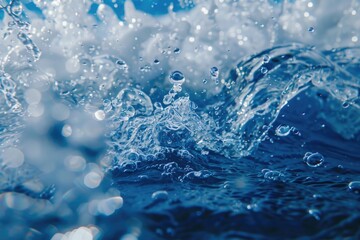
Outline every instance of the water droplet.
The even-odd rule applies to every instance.
[[[117,68],[122,70],[126,70],[128,67],[125,61],[119,59],[119,60],[116,61],[116,66]]]
[[[281,172],[277,171],[269,171],[264,174],[264,178],[267,179],[276,181],[277,180],[282,180],[280,179],[284,176],[283,175]]]
[[[175,48],[174,51],[175,54],[178,54],[182,51],[178,48]]]
[[[269,70],[265,67],[261,67],[260,70],[262,74],[266,74],[268,71]]]
[[[203,79],[203,83],[205,84],[209,81],[207,79]]]
[[[174,71],[170,76],[170,78],[169,78],[171,83],[176,84],[182,84],[185,80],[185,78],[182,72],[178,71]]]
[[[161,62],[157,59],[155,59],[154,62],[154,64],[159,64]]]
[[[321,214],[319,210],[315,209],[310,209],[309,208],[308,213],[313,216],[316,220],[320,220],[320,214]]]
[[[351,104],[347,101],[344,101],[342,104],[343,109],[344,108],[348,108],[350,105]]]
[[[280,125],[276,128],[275,132],[277,136],[282,136],[280,137],[287,136],[290,134],[290,133],[292,129],[293,128],[287,125]]]
[[[315,31],[314,27],[309,27],[308,30],[310,32],[314,32]]]
[[[164,201],[168,199],[168,192],[166,191],[157,191],[153,193],[151,197],[153,199],[157,201]]]
[[[263,59],[263,63],[268,63],[270,60],[271,59],[269,55],[264,55]]]
[[[210,73],[211,77],[216,78],[219,76],[219,69],[217,67],[213,67],[210,69]]]
[[[360,181],[354,181],[350,182],[348,186],[349,190],[350,190],[356,193],[360,193]]]
[[[66,124],[65,124],[62,129],[62,135],[65,137],[70,137],[72,134],[72,127],[70,125]]]
[[[324,161],[324,157],[319,153],[313,153],[307,152],[303,158],[306,163],[309,167],[318,167],[322,165]]]
[[[105,119],[105,112],[103,110],[99,110],[94,113],[95,118],[99,121],[101,121]]]

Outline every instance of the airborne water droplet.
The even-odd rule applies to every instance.
[[[315,31],[314,27],[309,27],[308,30],[310,32],[314,32]]]
[[[268,63],[270,60],[270,56],[268,55],[264,55],[263,59],[263,63]]]
[[[216,78],[217,78],[219,74],[219,69],[217,67],[213,67],[210,69],[210,73],[211,77]]]
[[[170,78],[169,79],[172,84],[182,84],[185,80],[185,78],[182,72],[178,71],[174,71],[170,76]]]
[[[286,125],[279,125],[276,129],[275,131],[277,136],[281,136],[281,137],[289,135],[290,131],[291,133],[292,128],[290,126]]]
[[[266,74],[268,71],[269,70],[265,67],[261,67],[260,71],[261,71],[262,74]]]

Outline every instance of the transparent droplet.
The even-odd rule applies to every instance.
[[[159,64],[161,62],[157,59],[155,59],[154,62],[154,64]]]
[[[350,105],[348,101],[344,101],[342,104],[343,109],[344,108],[348,108]]]
[[[293,128],[287,125],[280,125],[276,128],[275,132],[277,136],[282,136],[280,137],[287,136],[290,134],[290,133],[292,129]]]
[[[309,27],[308,30],[310,32],[314,32],[315,31],[314,27]]]
[[[174,84],[182,84],[185,80],[185,78],[182,72],[178,71],[174,71],[170,76],[170,78],[169,78],[171,83]]]
[[[354,181],[350,182],[348,186],[349,190],[350,190],[356,193],[360,193],[360,181]]]
[[[217,67],[213,67],[210,69],[210,73],[211,77],[216,78],[219,76],[219,69]]]
[[[309,167],[318,167],[322,165],[324,161],[324,157],[319,153],[309,153],[309,152],[305,154],[304,159],[304,160]]]
[[[72,127],[70,125],[66,124],[65,124],[62,129],[62,135],[65,137],[70,137],[72,134]]]
[[[265,67],[261,67],[260,70],[262,74],[266,74],[268,71],[269,70]]]
[[[128,67],[125,61],[120,59],[116,61],[116,66],[117,68],[122,70],[126,70]]]
[[[174,51],[175,54],[178,54],[182,51],[178,48],[175,48]]]
[[[101,121],[105,119],[105,112],[103,110],[99,110],[94,113],[95,118],[99,121]]]
[[[263,63],[268,63],[270,60],[271,59],[269,55],[264,55],[263,59]]]
[[[159,201],[164,201],[168,199],[168,192],[166,191],[157,191],[153,193],[151,197],[152,197],[152,199]]]

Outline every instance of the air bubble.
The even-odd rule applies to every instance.
[[[268,71],[269,70],[265,67],[261,67],[260,70],[262,74],[266,74]]]
[[[318,167],[322,165],[324,161],[324,157],[319,153],[313,153],[307,152],[303,158],[306,163],[309,167],[314,167],[312,168]]]
[[[101,121],[105,119],[105,112],[103,110],[99,110],[95,112],[94,115],[96,119],[96,120]]]
[[[282,136],[280,137],[287,136],[290,134],[290,133],[292,129],[293,128],[287,125],[280,125],[276,128],[275,132],[277,136]]]
[[[263,59],[263,63],[268,63],[270,60],[271,59],[269,55],[264,55]]]
[[[168,192],[166,191],[161,190],[163,191],[157,191],[153,193],[151,197],[153,200],[160,201],[164,201],[168,199]]]
[[[169,79],[172,84],[180,84],[184,83],[185,79],[185,78],[182,72],[178,71],[175,71],[171,74]]]
[[[360,181],[352,181],[354,182],[350,182],[348,186],[349,190],[350,190],[356,193],[360,193]]]
[[[347,101],[344,101],[342,104],[343,109],[344,108],[348,108],[350,105],[351,104]]]

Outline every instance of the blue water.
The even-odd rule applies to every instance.
[[[228,0],[104,1],[0,1],[1,34],[0,74],[0,239],[50,239],[54,240],[129,239],[360,239],[360,77],[360,51],[357,21],[360,11],[360,2],[356,1],[332,5],[315,1],[232,1]]]

